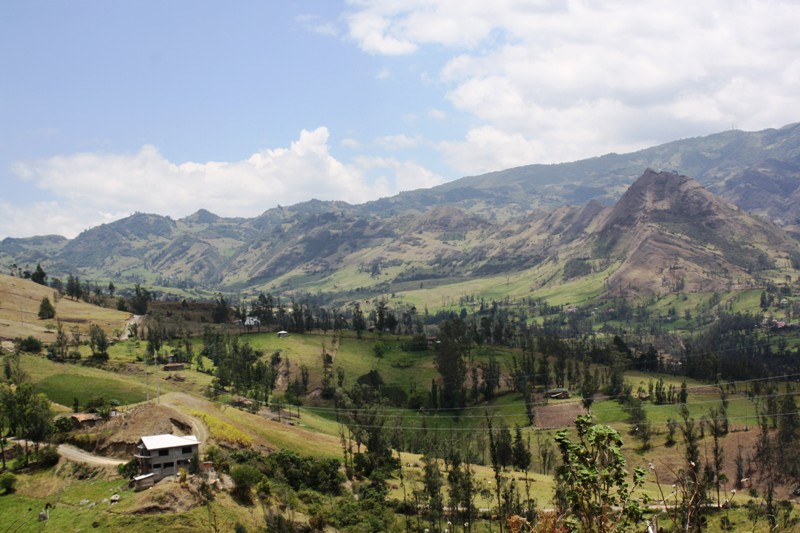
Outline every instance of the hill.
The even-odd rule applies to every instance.
[[[60,321],[65,329],[69,330],[74,327],[83,334],[87,334],[90,324],[97,324],[110,336],[123,331],[131,314],[97,306],[79,300],[75,301],[58,295],[52,288],[38,284],[26,279],[0,274],[0,339],[7,340],[26,337],[31,335],[47,342],[55,341],[56,329],[56,322]],[[38,311],[43,298],[48,298],[56,310],[56,318],[49,320],[38,319]]]
[[[204,209],[180,220],[144,213],[89,229],[72,240],[50,237],[4,240],[0,245],[0,258],[5,264],[28,265],[40,262],[55,277],[72,273],[90,280],[112,280],[124,287],[139,283],[184,297],[208,298],[218,291],[255,294],[259,291],[287,294],[324,293],[328,301],[342,303],[389,293],[401,294],[414,303],[433,304],[431,289],[443,288],[447,295],[470,293],[492,297],[504,283],[504,295],[521,297],[584,279],[586,295],[633,289],[640,293],[698,292],[745,288],[760,284],[759,279],[783,275],[774,269],[794,266],[800,256],[792,236],[800,233],[793,224],[800,214],[800,124],[759,132],[730,131],[706,137],[678,141],[630,154],[616,154],[560,165],[533,165],[459,180],[431,189],[414,191],[357,206],[339,202],[314,201],[271,209],[254,218],[222,218]],[[647,168],[668,169],[663,175],[692,177],[657,181]]]
[[[464,178],[424,191],[412,191],[368,204],[373,212],[413,210],[423,211],[430,205],[444,204],[455,205],[491,215],[511,217],[526,213],[532,208],[553,209],[563,205],[583,204],[592,198],[605,204],[613,204],[646,168],[663,169],[691,176],[713,193],[749,211],[789,224],[797,218],[797,202],[800,173],[800,124],[790,124],[780,128],[753,132],[733,130],[707,136],[680,140],[627,154],[610,154],[574,162],[548,165],[535,164]]]
[[[676,291],[697,292],[746,289],[756,286],[755,279],[758,273],[796,262],[799,257],[797,243],[774,225],[761,219],[746,215],[737,207],[721,200],[706,190],[695,180],[676,174],[649,170],[632,185],[605,218],[590,239],[597,253],[607,253],[622,264],[606,281],[606,287],[613,289],[671,293]]]

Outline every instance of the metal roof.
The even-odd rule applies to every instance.
[[[170,434],[161,434],[163,435],[147,436],[141,437],[141,440],[144,446],[147,450],[154,450],[187,446],[194,445],[199,445],[199,442],[194,435],[184,436],[178,436]]]

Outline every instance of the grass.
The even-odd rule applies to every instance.
[[[69,363],[57,363],[38,356],[22,355],[21,366],[32,382],[36,391],[43,393],[53,402],[62,406],[71,407],[76,396],[82,406],[91,398],[101,396],[107,400],[116,399],[123,405],[141,402],[147,398],[148,386],[141,364],[132,367],[110,364],[117,372]],[[210,383],[212,376],[188,370],[179,373],[185,378],[184,382],[167,380],[169,373],[158,370],[158,376],[155,375],[156,369],[150,365],[149,389],[151,397],[155,397],[159,385],[162,394],[171,391],[181,391],[198,394]]]
[[[201,419],[209,429],[212,438],[228,445],[245,447],[253,445],[253,439],[237,428],[230,424],[209,413],[196,410],[192,410],[190,414],[193,416]]]
[[[55,340],[56,321],[59,320],[67,332],[72,327],[76,327],[86,335],[91,324],[96,324],[103,328],[109,336],[113,336],[117,330],[121,331],[131,314],[112,309],[99,307],[80,301],[73,301],[63,297],[57,298],[56,292],[51,288],[37,284],[29,280],[0,274],[0,338],[12,339],[33,336],[48,342]],[[56,308],[56,319],[42,320],[38,319],[38,312],[41,302],[46,296]]]
[[[277,449],[288,449],[303,455],[310,455],[315,457],[336,458],[341,458],[341,449],[338,438],[332,434],[319,433],[310,429],[324,425],[330,430],[334,428],[328,423],[317,419],[309,425],[305,420],[312,417],[302,416],[299,421],[290,424],[265,419],[264,417],[236,409],[227,408],[224,413],[225,418],[241,430],[257,439],[267,442],[270,447]]]
[[[154,497],[153,491],[186,491],[173,482],[163,481],[156,489],[135,493],[128,488],[125,479],[94,479],[80,480],[72,478],[59,467],[56,471],[52,470],[18,475],[17,492],[11,495],[0,496],[0,531],[29,532],[48,531],[125,531],[133,533],[149,533],[153,531],[167,531],[190,532],[210,530],[209,513],[207,508],[200,506],[181,512],[150,514],[128,514],[134,510],[149,503]],[[243,513],[242,508],[235,504],[226,493],[219,493],[212,509],[221,531],[233,531],[236,523],[242,523],[251,531],[258,526],[260,519],[256,513]],[[49,518],[46,522],[39,522],[38,515],[50,503]],[[117,505],[102,501],[117,493],[121,498]]]
[[[100,369],[71,364],[52,362],[38,356],[23,356],[21,362],[23,370],[29,375],[36,391],[44,393],[53,402],[70,407],[75,396],[83,406],[89,398],[101,396],[108,400],[115,399],[124,404],[136,403],[146,399],[146,389],[144,383],[138,382],[132,377],[114,374]]]
[[[43,393],[53,402],[70,407],[76,397],[82,406],[91,398],[101,397],[107,400],[114,399],[118,401],[123,405],[141,402],[147,398],[143,387],[122,380],[97,376],[92,376],[73,374],[50,375],[35,384],[35,391]]]

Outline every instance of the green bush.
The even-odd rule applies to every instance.
[[[0,475],[0,487],[6,495],[14,492],[14,487],[16,483],[16,477],[13,473],[9,472],[5,472]]]
[[[42,348],[42,344],[39,340],[32,336],[29,336],[23,339],[18,339],[18,346],[21,351],[29,353],[37,353],[41,352]]]
[[[259,470],[249,465],[236,465],[231,470],[230,474],[231,478],[234,483],[234,487],[233,494],[241,498],[245,499],[249,498],[250,492],[252,487],[256,486],[263,476]]]

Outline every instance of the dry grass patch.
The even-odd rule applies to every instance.
[[[192,410],[189,414],[202,420],[209,429],[212,438],[218,442],[233,447],[245,447],[252,446],[253,442],[252,438],[234,426],[209,413],[197,410]]]
[[[57,293],[52,288],[35,283],[29,280],[0,274],[0,338],[10,339],[27,337],[31,335],[45,342],[54,342],[57,319],[61,321],[64,328],[68,331],[72,327],[77,327],[82,333],[88,334],[90,324],[97,324],[112,338],[116,332],[123,331],[130,314],[111,309],[96,306],[80,301],[73,301],[63,297],[57,297]],[[56,319],[41,321],[38,317],[39,306],[46,296],[56,308]]]

